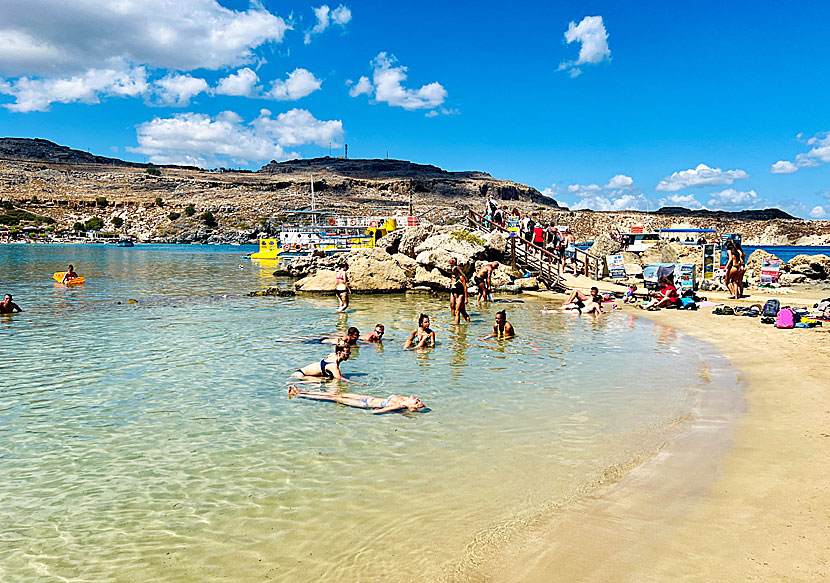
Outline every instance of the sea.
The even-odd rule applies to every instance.
[[[457,581],[481,579],[475,568],[533,522],[560,513],[655,455],[672,438],[688,430],[705,395],[742,390],[737,376],[711,348],[670,328],[615,310],[603,317],[540,313],[544,303],[526,296],[469,308],[473,322],[454,325],[445,298],[414,294],[354,295],[348,312],[337,315],[335,297],[248,297],[247,292],[288,281],[273,277],[273,266],[242,257],[254,248],[227,246],[0,245],[0,294],[11,293],[24,312],[0,318],[0,581],[114,581]],[[335,404],[287,398],[291,372],[331,353],[319,340],[356,326],[365,334],[380,322],[387,328],[383,344],[359,346],[341,368],[350,382],[308,387],[315,390],[351,391],[374,396],[418,395],[428,407],[424,412],[377,415]],[[401,348],[421,313],[430,315],[438,346],[414,351]],[[506,342],[487,339],[496,310],[504,309],[519,334]],[[52,279],[71,262],[86,282],[65,287]]]

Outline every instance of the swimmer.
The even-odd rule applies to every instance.
[[[10,314],[14,312],[22,312],[22,310],[17,304],[12,301],[12,294],[6,294],[2,302],[0,302],[0,314]]]
[[[373,409],[372,414],[378,414],[405,409],[412,411],[422,410],[425,406],[416,396],[389,395],[386,399],[351,393],[334,393],[303,391],[291,384],[288,389],[289,398],[296,397],[322,401],[336,402],[347,406],[364,409]]]
[[[79,275],[75,272],[72,264],[68,265],[68,270],[65,274],[61,282],[64,284],[71,280],[79,277]]]
[[[336,345],[335,352],[318,362],[314,362],[294,372],[291,377],[305,380],[326,379],[331,379],[348,380],[343,377],[339,367],[340,363],[348,359],[350,355],[350,349],[348,345]]]
[[[350,327],[347,331],[346,335],[341,335],[334,337],[322,339],[320,342],[326,344],[337,344],[344,343],[350,346],[354,346],[360,338],[359,330],[355,327]]]
[[[360,340],[366,342],[371,342],[380,343],[384,334],[384,325],[377,323],[372,333],[367,334],[360,337]]]
[[[466,277],[461,269],[457,264],[456,258],[450,258],[449,263],[451,276],[450,295],[450,311],[454,318],[457,325],[462,317],[468,322],[471,320],[466,311],[466,304],[468,299],[467,292],[467,282]]]
[[[507,339],[515,337],[516,334],[513,325],[507,321],[505,309],[500,311],[495,314],[495,323],[493,327],[493,333],[487,335],[484,339],[495,338]]]
[[[428,316],[424,314],[420,314],[418,322],[418,327],[414,330],[403,346],[404,350],[414,346],[419,348],[427,346],[431,346],[434,347],[436,342],[434,331],[430,329],[430,320]]]

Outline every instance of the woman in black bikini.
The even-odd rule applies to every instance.
[[[314,362],[294,372],[291,377],[305,380],[326,379],[331,379],[348,380],[343,377],[339,367],[339,363],[348,359],[350,355],[350,347],[347,345],[336,345],[335,352],[318,362]]]
[[[303,391],[293,385],[288,388],[289,398],[294,397],[304,398],[313,400],[334,402],[356,408],[371,409],[373,414],[377,414],[406,409],[413,412],[422,409],[426,406],[416,396],[389,395],[386,399],[351,393],[336,393]]]
[[[450,258],[449,263],[451,276],[450,297],[450,309],[456,324],[459,324],[462,316],[469,323],[470,318],[466,311],[467,295],[467,280],[461,268],[457,264],[456,258]]]

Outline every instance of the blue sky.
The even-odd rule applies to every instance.
[[[350,157],[394,157],[456,170],[481,170],[535,187],[573,208],[653,210],[666,205],[733,210],[776,206],[805,218],[830,218],[830,64],[826,43],[829,3],[705,2],[554,2],[520,3],[379,2],[335,3],[136,0],[109,1],[0,0],[0,135],[44,138],[76,148],[136,161],[258,168],[272,159],[326,155],[341,155],[347,142]]]

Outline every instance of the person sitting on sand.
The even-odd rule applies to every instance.
[[[80,276],[74,271],[74,267],[71,263],[68,267],[68,271],[65,273],[61,283],[65,284],[72,279],[76,279]]]
[[[434,347],[436,343],[434,331],[430,329],[430,320],[428,316],[424,314],[420,314],[418,322],[418,327],[414,330],[406,341],[403,346],[404,349],[408,349],[414,347],[420,348],[429,346]]]
[[[493,338],[508,339],[515,337],[516,334],[513,326],[506,318],[506,310],[501,310],[495,314],[495,322],[492,333],[485,336],[485,339]]]
[[[346,334],[321,340],[321,343],[328,344],[345,344],[349,346],[354,346],[360,338],[359,330],[355,327],[349,327]]]
[[[6,294],[2,302],[0,302],[0,314],[8,314],[16,312],[22,312],[22,309],[15,303],[11,300],[13,299],[11,294]]]
[[[637,288],[637,284],[630,284],[624,296],[624,303],[633,303],[637,301],[635,295]]]
[[[462,317],[469,323],[470,318],[466,311],[467,295],[467,280],[461,268],[459,267],[455,258],[450,258],[449,263],[451,279],[450,292],[450,311],[453,316],[457,325]]]
[[[343,312],[349,307],[349,299],[351,292],[347,271],[347,264],[342,259],[338,266],[339,270],[336,274],[336,282],[335,293],[339,302],[338,314]]]
[[[568,298],[565,303],[561,306],[561,310],[572,310],[570,309],[583,310],[586,306],[586,302],[596,301],[600,303],[602,302],[602,298],[597,287],[591,287],[590,289],[589,296],[577,289],[573,289],[570,293]]]
[[[389,395],[386,399],[351,393],[337,393],[304,391],[291,384],[288,388],[289,398],[296,397],[322,401],[334,402],[351,407],[366,409],[373,409],[372,414],[379,414],[406,409],[410,411],[417,411],[426,407],[416,396]]]
[[[314,362],[294,372],[291,377],[306,380],[321,379],[335,379],[346,380],[342,375],[339,366],[340,363],[348,359],[350,355],[350,347],[344,344],[340,344],[335,347],[335,351],[331,354],[318,362]]]
[[[680,302],[680,298],[676,288],[668,277],[663,277],[660,281],[661,287],[660,291],[653,294],[653,298],[648,304],[639,306],[643,309],[667,307],[679,304]]]
[[[361,336],[360,339],[365,342],[369,342],[380,343],[384,334],[384,325],[380,324],[376,324],[375,328],[371,333]]]
[[[499,262],[495,261],[494,262],[484,263],[479,269],[474,276],[474,282],[478,289],[477,299],[479,302],[484,301],[489,301],[490,295],[492,291],[492,274],[494,270],[500,266]]]
[[[598,294],[589,297],[586,303],[578,300],[573,303],[563,305],[560,310],[561,313],[571,313],[588,314],[593,313],[600,314],[607,313],[602,308],[602,297]]]

